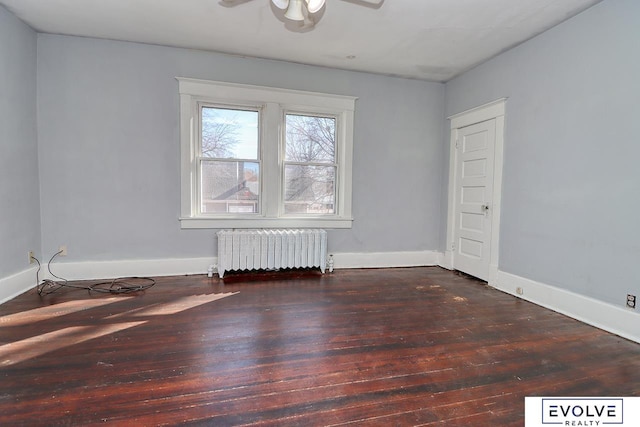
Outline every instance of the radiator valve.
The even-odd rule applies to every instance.
[[[210,278],[212,278],[215,267],[214,265],[210,265],[208,268],[207,272],[207,276]]]
[[[334,269],[334,261],[333,256],[331,253],[329,256],[328,265],[328,269],[329,273],[332,273]]]

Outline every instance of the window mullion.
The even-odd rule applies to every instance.
[[[264,105],[263,114],[263,120],[261,132],[262,139],[261,150],[263,177],[262,189],[263,199],[263,211],[265,216],[271,218],[275,218],[279,216],[279,208],[282,196],[280,191],[282,178],[280,162],[281,162],[280,147],[281,124],[282,116],[279,104],[275,103],[268,103]]]

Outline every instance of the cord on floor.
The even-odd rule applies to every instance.
[[[81,289],[91,292],[114,294],[126,294],[144,291],[155,285],[155,280],[148,277],[136,277],[138,276],[118,278],[89,285],[79,285],[70,283],[67,279],[58,276],[53,273],[51,269],[51,264],[56,257],[63,252],[59,251],[52,256],[47,264],[47,269],[50,275],[58,280],[44,279],[40,283],[39,274],[42,266],[39,260],[33,256],[30,257],[39,265],[36,274],[37,291],[40,296],[54,293],[63,288]]]

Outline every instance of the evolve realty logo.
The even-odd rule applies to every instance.
[[[525,427],[547,427],[551,426],[588,427],[598,427],[611,425],[640,427],[640,397],[525,397]]]
[[[619,398],[542,398],[542,425],[549,425],[578,426],[585,426],[618,425],[623,424],[623,399]]]

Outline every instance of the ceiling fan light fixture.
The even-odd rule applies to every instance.
[[[307,8],[309,13],[315,13],[319,11],[324,5],[325,4],[325,0],[305,0],[307,4]]]
[[[289,0],[289,4],[287,10],[284,15],[288,19],[296,21],[304,21],[305,17],[302,10],[303,6],[303,0]]]
[[[284,10],[288,8],[289,4],[289,0],[271,0],[274,5],[275,6],[280,9]]]

